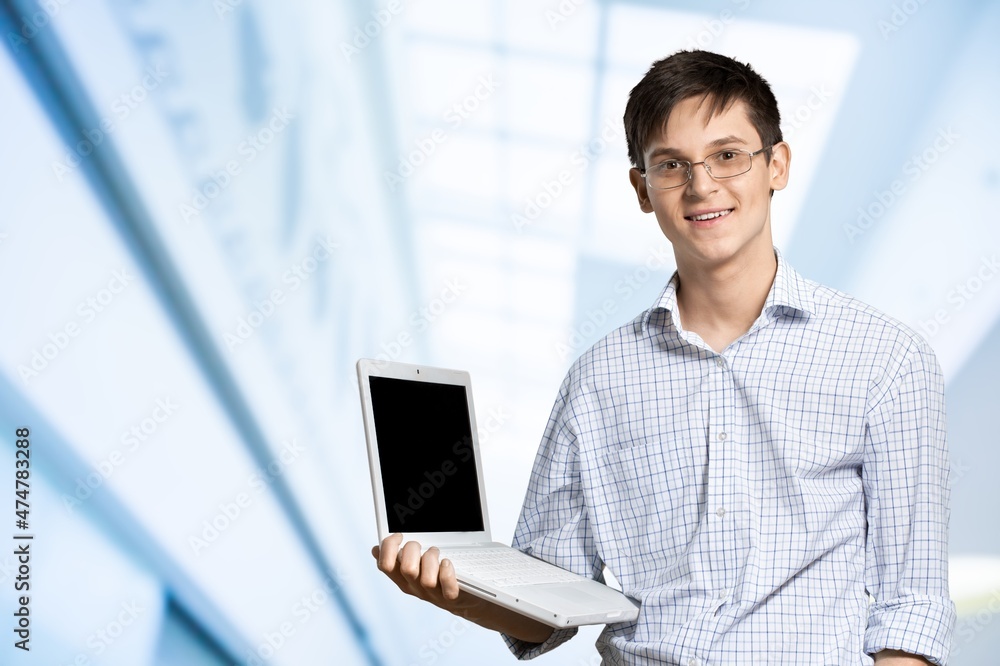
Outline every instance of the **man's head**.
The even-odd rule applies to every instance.
[[[736,101],[743,101],[750,122],[756,130],[763,146],[770,146],[781,141],[780,117],[776,100],[767,82],[749,66],[722,55],[704,51],[681,51],[653,64],[644,77],[631,91],[624,116],[624,123],[631,164],[641,170],[646,170],[643,153],[652,138],[661,132],[676,104],[691,97],[704,98],[709,105],[709,114],[713,116],[726,109]],[[764,151],[765,160],[770,160],[770,151]]]
[[[770,198],[774,191],[786,187],[791,155],[789,146],[781,140],[777,103],[767,83],[748,66],[716,54],[698,51],[677,53],[655,64],[631,93],[624,118],[632,167],[629,174],[642,211],[654,214],[663,233],[672,243],[679,270],[695,271],[713,267],[760,264],[774,261],[770,225]]]

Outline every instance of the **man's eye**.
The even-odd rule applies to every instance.
[[[684,163],[679,161],[671,160],[667,160],[669,161],[662,162],[654,167],[657,171],[663,172],[667,172],[675,170],[680,170],[684,168]]]
[[[739,153],[735,151],[722,151],[716,155],[717,159],[723,162],[732,160],[737,159]]]

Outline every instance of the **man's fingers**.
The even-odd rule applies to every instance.
[[[439,559],[439,550],[435,547],[430,547],[421,559],[420,576],[419,581],[421,585],[429,590],[436,588],[438,583]]]
[[[403,535],[397,533],[385,538],[381,544],[372,548],[372,555],[377,559],[379,569],[388,575],[404,592],[432,602],[438,605],[458,599],[460,592],[454,567],[449,560],[441,560],[439,550],[435,547],[429,548],[427,552],[422,554],[420,543],[413,541],[402,544]]]
[[[438,576],[442,594],[446,600],[453,601],[457,599],[460,591],[455,570],[450,560],[445,559],[440,562]]]
[[[400,552],[399,561],[399,570],[405,579],[412,583],[416,581],[420,573],[421,555],[419,542],[411,541],[405,544]]]
[[[379,547],[378,562],[379,569],[386,573],[391,573],[396,570],[399,547],[402,540],[402,534],[397,533],[389,536],[384,539]]]

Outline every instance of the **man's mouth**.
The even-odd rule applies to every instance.
[[[710,212],[689,216],[685,216],[685,219],[692,221],[704,221],[713,219],[727,215],[733,211],[733,209],[725,209],[717,211]]]

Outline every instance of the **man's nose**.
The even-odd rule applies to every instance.
[[[716,182],[710,173],[710,168],[703,162],[691,164],[690,171],[690,178],[687,185],[689,191],[698,195],[702,196],[714,190],[716,186]]]

